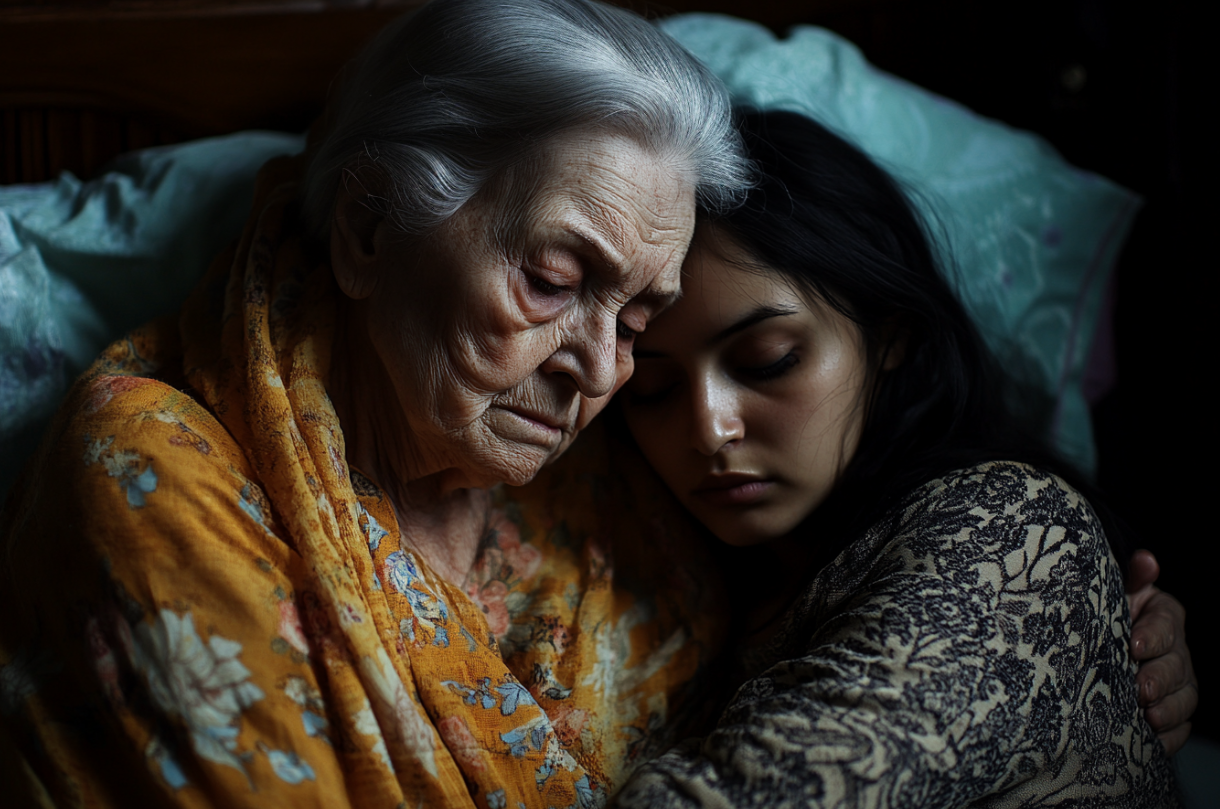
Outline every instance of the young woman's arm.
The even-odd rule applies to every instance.
[[[619,797],[619,806],[959,806],[1000,793],[1014,803],[1068,799],[1105,801],[1118,796],[1130,806],[1157,806],[1171,799],[1172,777],[1163,749],[1140,715],[1128,646],[1129,620],[1119,571],[1088,504],[1056,478],[1016,464],[998,463],[950,475],[923,488],[888,525],[877,526],[819,574],[786,630],[807,640],[801,648],[741,687],[714,732],[643,767]]]

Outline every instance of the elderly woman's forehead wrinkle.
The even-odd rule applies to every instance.
[[[693,224],[693,194],[677,173],[658,165],[652,168],[656,175],[653,182],[641,183],[639,178],[628,178],[620,176],[600,177],[595,174],[588,178],[573,201],[581,212],[613,238],[620,248],[629,244],[631,235],[646,244],[658,244],[672,238],[689,237]]]

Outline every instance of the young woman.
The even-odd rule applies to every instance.
[[[703,224],[687,259],[682,299],[635,340],[635,373],[621,398],[626,423],[646,457],[682,504],[735,554],[731,585],[744,618],[738,661],[746,678],[712,732],[644,766],[618,800],[621,806],[858,806],[1069,805],[1159,806],[1175,802],[1172,774],[1163,748],[1140,714],[1128,647],[1129,617],[1119,568],[1097,515],[1050,454],[1037,451],[1003,407],[1003,388],[979,336],[940,273],[919,220],[894,182],[853,147],[800,115],[774,112],[746,115],[743,127],[763,177],[743,210]]]

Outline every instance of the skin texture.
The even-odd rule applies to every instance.
[[[631,373],[633,336],[678,294],[681,263],[694,227],[694,187],[677,161],[662,159],[627,138],[601,133],[572,134],[543,148],[540,158],[482,191],[435,232],[422,239],[407,239],[350,195],[339,201],[332,233],[332,262],[338,284],[348,298],[342,356],[335,359],[330,387],[345,433],[349,461],[389,492],[414,545],[451,581],[462,581],[475,557],[487,487],[500,483],[523,484],[560,454]]]
[[[825,499],[857,445],[863,422],[863,391],[870,376],[860,332],[848,319],[820,301],[810,301],[776,273],[743,271],[744,254],[729,239],[700,237],[691,249],[682,300],[636,340],[636,374],[624,389],[624,410],[630,427],[645,456],[688,509],[725,543],[741,546],[781,540]]]

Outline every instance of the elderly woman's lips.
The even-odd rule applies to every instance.
[[[516,407],[499,406],[493,408],[493,419],[502,435],[507,438],[533,444],[552,445],[558,443],[562,438],[565,421],[552,415]]]
[[[710,505],[727,506],[751,505],[760,501],[773,486],[774,482],[749,475],[729,473],[720,475],[708,475],[692,492],[693,496]]]

